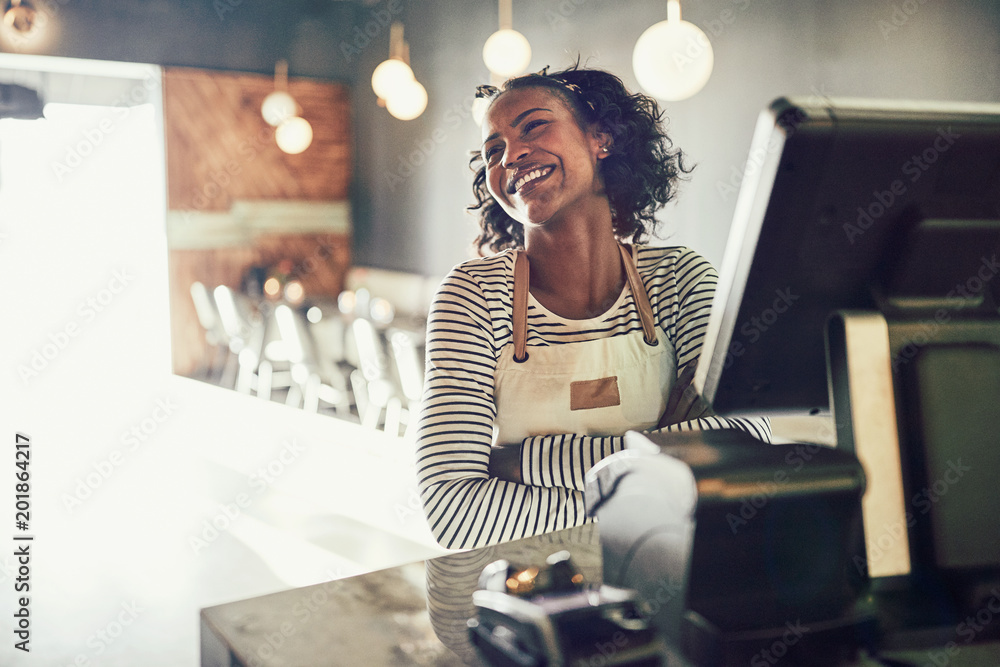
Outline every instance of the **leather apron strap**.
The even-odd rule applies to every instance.
[[[512,308],[512,331],[514,346],[514,353],[513,358],[516,363],[524,363],[528,357],[526,352],[528,300],[529,286],[529,270],[528,259],[525,251],[519,250],[516,255],[514,270],[514,292]]]
[[[528,357],[526,350],[528,297],[530,272],[526,252],[520,249],[516,256],[514,268],[514,291],[512,309],[512,332],[514,348],[513,358],[516,363],[524,363]],[[658,342],[656,337],[654,315],[647,293],[639,275],[633,247],[631,251],[619,243],[619,248],[626,273],[628,283],[638,310],[644,333],[644,342],[650,346],[656,346]]]
[[[653,346],[657,345],[657,341],[653,311],[645,288],[638,272],[634,246],[630,246],[631,250],[627,250],[625,246],[620,244],[619,248],[626,271],[627,278],[638,310],[644,333],[644,340],[647,345]]]

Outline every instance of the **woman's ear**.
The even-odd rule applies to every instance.
[[[596,127],[594,128],[593,135],[597,149],[597,159],[603,159],[607,157],[611,154],[613,142],[611,134],[603,131]]]

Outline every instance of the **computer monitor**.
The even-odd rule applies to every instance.
[[[745,169],[696,382],[720,414],[773,414],[823,412],[829,409],[823,333],[827,318],[834,310],[879,309],[880,290],[890,289],[888,270],[907,261],[901,255],[908,232],[926,218],[973,221],[995,230],[1000,218],[1000,104],[914,103],[818,99],[803,100],[780,98],[760,115]],[[897,284],[901,298],[916,288],[936,289],[940,297],[957,296],[955,276],[976,277],[988,248],[974,248],[972,255],[951,256],[931,238],[930,247],[918,248],[907,270],[918,275],[926,267],[925,285]],[[984,281],[979,292],[996,296],[1000,279]],[[982,271],[996,273],[999,269],[987,261]]]
[[[759,116],[694,384],[722,415],[834,414],[838,445],[856,452],[869,481],[863,508],[867,550],[864,566],[873,577],[943,590],[956,609],[976,609],[979,592],[1000,583],[1000,497],[995,488],[1000,466],[1000,445],[995,412],[1000,396],[1000,104],[895,102],[780,98]]]

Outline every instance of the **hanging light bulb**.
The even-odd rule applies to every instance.
[[[658,99],[672,101],[687,99],[701,90],[710,78],[714,63],[713,49],[707,35],[692,23],[681,20],[679,0],[668,0],[668,19],[650,26],[639,38],[633,51],[633,70],[639,84],[649,94]]]
[[[409,65],[409,51],[403,35],[404,28],[402,22],[394,22],[390,28],[390,58],[377,66],[372,76],[372,87],[379,99],[380,105],[384,105],[391,115],[401,120],[412,120],[421,115],[426,108],[428,100],[426,89],[416,79]]]
[[[286,60],[279,60],[275,67],[275,90],[266,96],[261,107],[261,114],[266,122],[275,127],[275,142],[282,151],[289,154],[299,154],[308,148],[312,141],[313,133],[310,123],[298,115],[300,111],[299,105],[287,91],[288,64]]]
[[[287,92],[281,91],[274,91],[265,98],[262,104],[262,116],[269,125],[278,126],[285,120],[296,115],[297,109],[297,105],[294,99]]]
[[[261,112],[263,117],[268,124],[277,127],[285,120],[298,115],[298,106],[294,99],[287,91],[287,61],[279,60],[275,67],[275,90],[266,96],[262,103]]]
[[[380,99],[386,100],[401,86],[416,78],[407,62],[403,32],[404,28],[402,22],[394,22],[390,27],[390,57],[378,65],[373,72],[371,81],[373,90]]]
[[[410,67],[402,60],[391,58],[377,66],[372,76],[372,87],[377,96],[382,99],[388,99],[395,89],[408,82],[414,80],[414,76]]]
[[[428,98],[426,90],[416,79],[401,84],[385,101],[387,109],[391,115],[401,120],[412,120],[421,115],[427,106]]]
[[[27,39],[35,36],[45,23],[45,15],[40,15],[32,3],[25,0],[11,0],[3,15],[3,27],[18,33],[20,37]]]
[[[483,51],[483,59],[488,69],[493,73],[505,79],[522,73],[527,69],[531,59],[531,48],[527,39],[520,33],[512,29],[512,0],[499,0],[499,30],[491,35],[484,44]]]
[[[279,148],[284,152],[290,154],[299,154],[308,148],[313,138],[312,126],[303,118],[296,116],[285,120],[278,126],[275,132],[275,140]]]
[[[57,8],[50,2],[43,3],[38,0],[4,0],[0,5],[0,51],[7,51],[29,53],[44,53],[51,47],[59,32],[59,18]]]
[[[520,33],[512,29],[501,29],[491,35],[483,46],[483,59],[489,70],[499,76],[507,78],[523,73],[528,67],[531,57],[531,49],[528,40]]]

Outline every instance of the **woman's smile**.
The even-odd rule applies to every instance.
[[[548,166],[544,167],[532,167],[515,171],[512,180],[512,184],[508,190],[509,194],[518,194],[523,196],[534,189],[540,182],[545,180],[554,170],[554,166]]]

